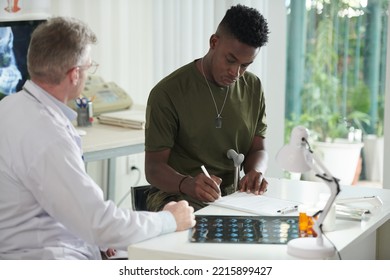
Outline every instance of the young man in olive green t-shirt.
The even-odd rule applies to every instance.
[[[240,5],[229,8],[217,29],[216,33],[211,36],[209,52],[203,57],[182,67],[160,81],[152,90],[148,100],[146,117],[145,166],[146,178],[153,187],[149,193],[147,202],[149,210],[156,211],[168,202],[186,199],[197,209],[203,207],[205,202],[212,202],[221,195],[226,195],[236,191],[233,186],[235,165],[233,161],[227,157],[227,151],[233,149],[236,153],[245,155],[245,159],[242,165],[245,175],[239,182],[238,190],[261,194],[266,191],[267,183],[264,177],[268,157],[263,143],[267,127],[265,117],[265,103],[262,85],[259,78],[246,70],[256,57],[260,49],[268,40],[268,29],[267,22],[257,10]],[[210,177],[202,172],[201,165],[206,167]]]

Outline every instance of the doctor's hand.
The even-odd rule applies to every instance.
[[[261,195],[265,193],[267,191],[268,183],[261,172],[258,172],[254,170],[251,170],[240,180],[239,185],[239,191],[244,192],[253,193],[256,195]]]
[[[195,226],[196,222],[195,220],[194,209],[192,206],[189,206],[188,202],[184,200],[180,200],[182,201],[175,202],[173,201],[168,203],[164,206],[163,211],[168,211],[172,213],[175,219],[177,227],[176,226],[176,231],[182,231]]]
[[[107,249],[105,253],[108,258],[112,257],[116,255],[116,250],[111,248]]]

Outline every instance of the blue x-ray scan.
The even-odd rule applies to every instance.
[[[10,27],[0,27],[0,93],[7,95],[16,91],[16,88],[19,82],[22,78],[21,72],[19,70],[16,64],[16,61],[13,49],[13,42],[14,38],[12,30]]]

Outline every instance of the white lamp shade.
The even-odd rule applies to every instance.
[[[303,140],[308,139],[308,133],[307,129],[302,126],[298,126],[293,129],[291,135],[290,142],[281,148],[276,157],[276,160],[279,166],[285,170],[290,172],[303,173],[308,171],[312,169],[313,163],[313,158],[308,148],[307,143]]]

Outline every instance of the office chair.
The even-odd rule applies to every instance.
[[[146,199],[150,188],[152,186],[148,185],[144,185],[146,186],[137,186],[131,187],[132,208],[132,210],[139,211],[147,211],[146,203]]]

